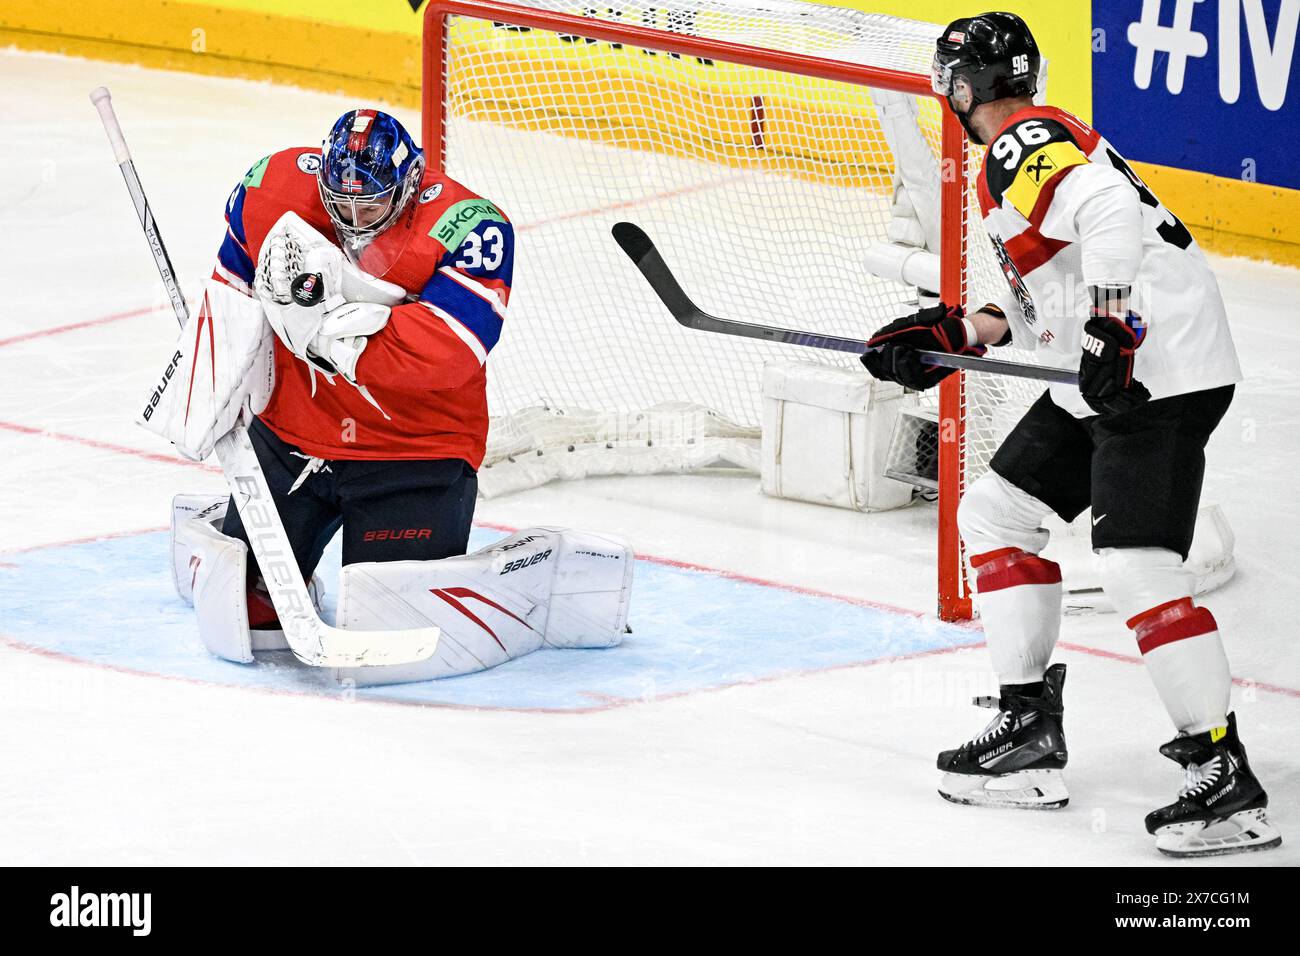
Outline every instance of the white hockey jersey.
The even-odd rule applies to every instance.
[[[1034,349],[1043,364],[1076,370],[1080,364],[1082,331],[1091,307],[1090,286],[1131,286],[1130,309],[1141,316],[1149,328],[1135,358],[1134,375],[1157,399],[1239,382],[1242,376],[1216,280],[1202,252],[1183,223],[1166,209],[1104,137],[1070,114],[1053,107],[1032,107],[1013,113],[989,147],[977,183],[984,224],[1011,290],[995,302],[1008,318],[1015,346]],[[1050,385],[1052,401],[1078,417],[1094,415],[1074,385]]]

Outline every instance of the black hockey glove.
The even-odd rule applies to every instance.
[[[982,345],[967,343],[962,307],[950,307],[940,304],[896,320],[876,331],[868,341],[868,350],[860,359],[874,378],[896,382],[910,389],[925,390],[936,385],[956,370],[923,364],[918,350],[934,351],[977,356],[982,356],[986,350]]]
[[[1094,310],[1083,331],[1079,381],[1080,393],[1089,406],[1100,415],[1118,415],[1136,408],[1147,402],[1151,397],[1147,388],[1133,377],[1135,352],[1145,337],[1146,327],[1135,313],[1127,312],[1127,320]]]

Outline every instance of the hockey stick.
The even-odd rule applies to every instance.
[[[349,630],[326,625],[316,613],[243,420],[216,442],[216,454],[230,489],[290,648],[301,661],[314,666],[345,667],[408,663],[430,658],[437,645],[441,631],[436,627],[386,631]],[[179,324],[183,327],[189,319],[187,306],[113,109],[109,91],[101,86],[89,95],[98,110]]]
[[[692,329],[862,355],[868,347],[865,341],[720,318],[703,312],[689,298],[646,233],[633,223],[621,222],[611,227],[614,239],[633,262],[679,324]],[[1067,384],[1078,384],[1078,374],[1074,371],[995,359],[918,350],[923,363],[935,366],[976,371]]]

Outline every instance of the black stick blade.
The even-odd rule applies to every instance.
[[[656,295],[679,323],[694,327],[693,322],[706,317],[690,299],[682,288],[647,234],[636,225],[628,222],[621,222],[614,225],[611,230],[615,239],[652,288]]]
[[[611,231],[615,240],[634,263],[639,265],[646,253],[654,249],[652,242],[644,231],[634,224],[629,222],[618,222],[613,226]]]

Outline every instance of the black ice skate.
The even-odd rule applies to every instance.
[[[1177,801],[1154,811],[1146,816],[1146,827],[1156,838],[1156,846],[1161,852],[1173,857],[1197,857],[1265,849],[1281,845],[1281,834],[1267,819],[1267,795],[1249,767],[1246,753],[1238,738],[1234,714],[1229,714],[1227,730],[1211,731],[1189,736],[1179,736],[1160,747],[1160,752],[1183,766],[1186,780]]]
[[[937,768],[945,772],[938,791],[947,800],[962,804],[1049,810],[1067,805],[1068,795],[1061,771],[1068,758],[1062,723],[1063,712],[1062,693],[1066,665],[1057,663],[1046,670],[1040,694],[1026,694],[1023,686],[1003,685],[1000,698],[975,697],[975,705],[999,708],[999,713],[980,735],[956,749],[939,753]]]

